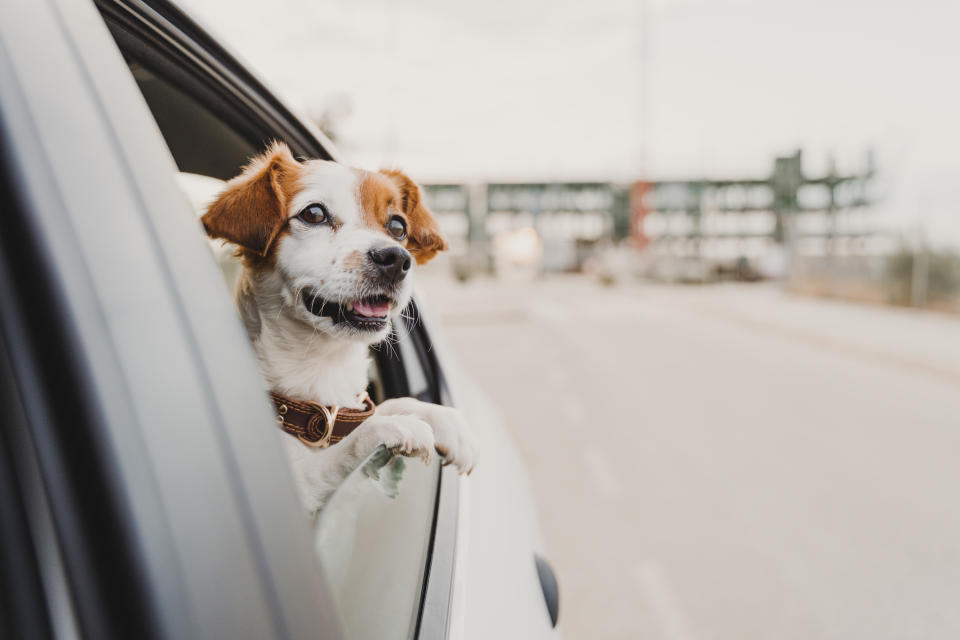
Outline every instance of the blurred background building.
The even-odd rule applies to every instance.
[[[364,166],[402,166],[427,185],[435,207],[445,213],[446,228],[465,252],[455,263],[460,276],[518,259],[523,242],[509,239],[519,229],[535,229],[539,242],[530,243],[542,271],[603,269],[608,253],[628,239],[638,255],[631,271],[659,280],[704,282],[719,279],[783,279],[797,291],[898,304],[956,308],[960,222],[956,151],[960,144],[958,91],[945,74],[960,58],[951,29],[957,10],[948,3],[764,2],[753,0],[603,0],[584,7],[531,0],[506,4],[438,1],[368,2],[284,0],[265,5],[193,0],[189,7],[237,49],[281,93],[326,131],[351,161]]]

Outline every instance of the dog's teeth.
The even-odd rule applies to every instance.
[[[347,303],[346,308],[349,312],[353,312],[354,309],[353,304],[354,303]]]

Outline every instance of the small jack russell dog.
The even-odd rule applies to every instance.
[[[419,186],[399,171],[369,172],[322,160],[297,161],[284,143],[276,142],[230,181],[201,218],[208,236],[236,244],[243,267],[236,289],[236,303],[273,396],[292,399],[291,407],[322,406],[328,424],[338,410],[359,414],[372,405],[364,396],[368,384],[369,346],[388,337],[391,325],[411,300],[414,263],[423,264],[448,247],[431,213],[423,206]],[[408,398],[385,400],[349,434],[325,449],[304,438],[283,437],[303,504],[311,514],[317,511],[347,475],[381,444],[402,455],[419,457],[429,464],[434,449],[462,473],[470,473],[476,461],[475,446],[465,420],[457,410]]]

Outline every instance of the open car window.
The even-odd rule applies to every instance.
[[[439,485],[439,464],[428,467],[418,460],[396,458],[382,447],[348,477],[313,522],[318,551],[337,599],[339,612],[350,637],[404,638],[414,636],[419,619]],[[177,182],[198,216],[225,181],[237,174],[250,157],[274,139],[287,140],[298,155],[307,151],[285,136],[284,130],[257,116],[257,110],[230,92],[217,76],[140,38],[129,23],[107,13],[107,23],[178,167]],[[373,348],[369,392],[376,403],[390,397],[413,395],[428,400],[438,400],[438,389],[420,353],[423,345],[412,322],[396,329],[388,344]],[[241,269],[230,246],[215,242],[210,247],[224,276],[225,286],[231,289]],[[263,428],[276,430],[278,438],[289,437],[270,423]]]

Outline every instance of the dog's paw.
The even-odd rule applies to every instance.
[[[386,400],[377,407],[377,416],[389,416],[412,415],[420,417],[432,426],[436,449],[444,458],[444,464],[453,464],[460,473],[470,473],[477,462],[477,449],[472,432],[463,414],[454,408],[428,403],[412,398],[398,398]]]
[[[429,466],[435,446],[434,433],[429,424],[416,417],[405,415],[375,416],[368,419],[357,431],[363,430],[362,440],[367,448],[371,451],[380,445],[384,445],[393,452],[400,455],[419,458]]]
[[[461,474],[468,474],[472,472],[477,460],[477,449],[472,432],[463,414],[458,410],[453,408],[435,405],[432,409],[430,419],[432,424],[435,440],[435,448],[444,458],[444,464],[453,464]]]

